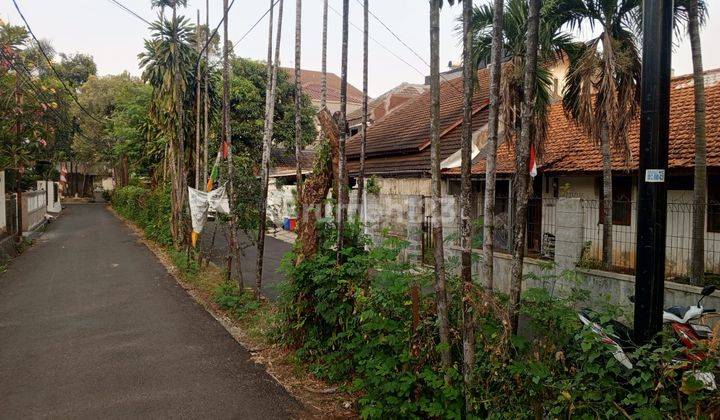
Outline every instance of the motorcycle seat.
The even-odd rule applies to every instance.
[[[681,319],[684,319],[686,314],[690,308],[689,306],[672,306],[674,307],[667,308],[665,311]]]

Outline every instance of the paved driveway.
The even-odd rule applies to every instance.
[[[129,230],[102,205],[69,205],[60,219],[52,224],[40,242],[14,261],[5,274],[0,274],[0,418],[240,418],[263,419],[287,418],[300,411],[299,404],[261,368],[249,359],[249,355],[204,309],[194,302]]]

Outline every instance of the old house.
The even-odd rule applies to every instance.
[[[309,96],[316,109],[320,109],[322,93],[322,72],[303,69],[301,72],[301,84],[303,92]],[[340,110],[340,93],[342,80],[337,74],[327,72],[327,106],[332,114]],[[351,113],[361,108],[363,101],[363,92],[351,84],[348,84],[347,97],[347,112]],[[280,68],[289,75],[289,79],[291,83],[295,83],[295,72],[294,68]]]
[[[551,256],[557,224],[556,205],[560,198],[579,198],[582,206],[583,219],[582,224],[585,247],[582,257],[585,264],[593,265],[602,256],[602,156],[599,146],[578,126],[566,116],[561,103],[555,103],[550,109],[548,121],[548,135],[544,151],[538,159],[538,175],[534,180],[533,194],[529,207],[527,249],[531,255]],[[668,185],[667,264],[666,271],[669,277],[684,276],[688,271],[691,250],[693,177],[695,144],[694,135],[694,86],[692,76],[674,77],[671,89],[670,131]],[[632,272],[635,266],[637,179],[639,148],[639,117],[628,132],[629,156],[618,149],[613,150],[613,263],[615,270]],[[707,124],[708,203],[706,209],[705,258],[707,271],[720,274],[720,69],[706,72]],[[515,167],[513,146],[504,143],[498,150],[498,199],[496,203],[496,225],[501,226],[496,239],[500,246],[509,246],[504,236],[512,222],[512,200],[508,199]],[[477,217],[482,217],[484,190],[485,158],[480,153],[471,168],[476,181],[475,209]],[[448,193],[457,194],[459,190],[459,162],[447,162]]]

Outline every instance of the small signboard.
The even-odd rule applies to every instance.
[[[665,169],[647,169],[645,175],[645,182],[652,183],[665,183]]]

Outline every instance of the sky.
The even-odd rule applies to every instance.
[[[49,40],[58,52],[91,54],[96,60],[99,75],[115,74],[127,71],[135,75],[140,75],[137,56],[143,49],[143,40],[149,36],[147,24],[129,14],[108,0],[16,0],[37,37]],[[369,92],[373,98],[404,82],[422,83],[429,70],[427,64],[429,53],[429,2],[425,0],[369,0],[371,11],[410,47],[404,45],[371,16]],[[302,65],[304,69],[321,70],[322,0],[305,0],[303,4]],[[362,89],[362,0],[350,0],[349,82]],[[230,14],[230,39],[237,42],[268,9],[270,0],[236,0]],[[461,50],[456,33],[457,18],[461,11],[459,7],[446,7],[441,11],[441,66],[444,71],[449,61],[459,62]],[[328,71],[340,74],[341,44],[341,20],[342,0],[329,0]],[[704,67],[708,69],[720,67],[720,49],[714,47],[720,36],[720,7],[710,2],[710,18],[702,33]],[[264,19],[236,48],[236,53],[243,57],[264,60],[267,54],[267,19]],[[295,1],[285,0],[281,54],[281,65],[294,67]],[[692,73],[692,64],[689,41],[685,39],[677,43],[673,55],[673,68],[676,75]],[[158,13],[150,7],[150,0],[117,0],[151,22]],[[16,24],[23,24],[11,0],[0,0],[0,19]],[[188,0],[188,7],[180,12],[195,21],[197,9],[201,7],[201,21],[205,22],[205,0]],[[215,27],[221,20],[222,0],[210,0],[210,26]],[[490,0],[475,0],[475,4],[483,4]]]

